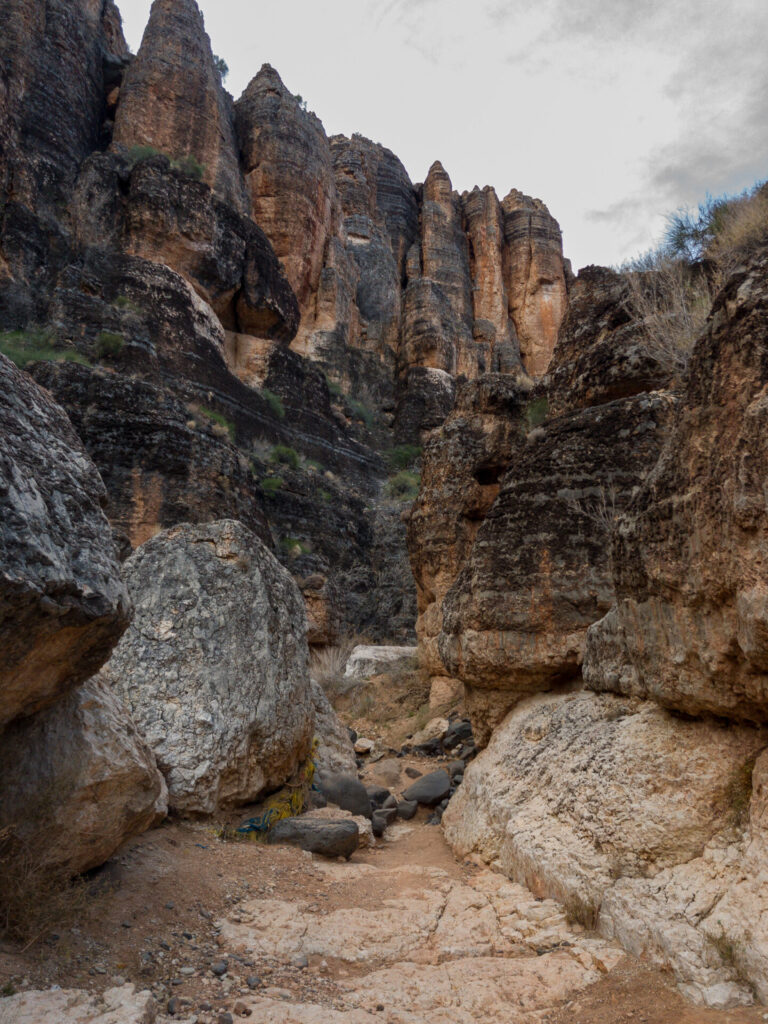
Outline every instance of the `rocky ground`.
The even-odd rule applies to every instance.
[[[557,1024],[616,1024],[620,1022],[749,1024],[766,1019],[764,1007],[715,1012],[689,1006],[680,998],[669,978],[568,921],[558,902],[539,899],[472,859],[457,862],[423,807],[413,821],[392,825],[381,839],[344,860],[327,860],[293,848],[222,840],[211,824],[172,822],[135,839],[93,876],[75,920],[25,949],[0,948],[0,1023],[27,1024],[40,1021],[126,1024],[173,1021],[219,1024],[246,1018],[272,1024],[406,1024],[504,1024],[511,1021]],[[427,773],[437,767],[434,758],[401,757],[402,774],[394,791],[405,789],[416,771]],[[368,783],[379,777],[377,764],[362,773]]]

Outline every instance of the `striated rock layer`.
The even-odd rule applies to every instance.
[[[765,721],[768,716],[768,592],[763,569],[768,551],[768,521],[764,487],[768,450],[768,257],[764,252],[748,268],[737,272],[717,298],[707,328],[694,350],[687,382],[667,444],[627,515],[617,524],[613,572],[617,599],[615,609],[591,630],[584,675],[591,687],[653,698],[664,705],[690,714],[713,713],[731,718]]]

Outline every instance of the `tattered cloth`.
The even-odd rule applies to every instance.
[[[301,814],[307,808],[310,790],[319,788],[313,782],[315,771],[314,755],[317,744],[315,740],[311,754],[289,782],[265,801],[260,814],[245,821],[237,828],[237,833],[255,838],[263,836],[280,820]]]

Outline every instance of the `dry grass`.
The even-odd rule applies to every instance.
[[[310,660],[310,673],[322,688],[332,704],[337,699],[359,685],[359,680],[344,678],[345,667],[354,648],[364,641],[357,637],[347,637],[340,640],[336,646],[328,646],[312,650]]]
[[[706,250],[706,256],[717,263],[723,278],[729,274],[761,247],[768,243],[768,185],[764,185],[751,194],[738,197],[725,204],[719,215],[718,228],[711,243]]]
[[[659,365],[674,379],[680,380],[685,376],[695,343],[705,324],[711,305],[710,286],[705,275],[700,269],[689,266],[684,260],[671,258],[663,254],[651,254],[632,266],[627,273],[629,289],[627,304],[631,315],[641,321],[648,350]]]
[[[26,949],[55,929],[71,924],[84,910],[87,897],[86,882],[81,878],[72,878],[64,868],[52,868],[45,857],[50,844],[56,841],[55,835],[39,836],[32,840],[21,839],[12,825],[0,829],[0,935],[20,944]]]

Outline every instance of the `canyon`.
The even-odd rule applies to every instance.
[[[675,1020],[757,1021],[768,998],[768,598],[767,594],[768,241],[731,266],[708,295],[709,313],[683,370],[652,345],[627,272],[591,266],[572,273],[557,222],[540,198],[484,187],[458,194],[439,160],[414,184],[395,153],[361,135],[328,137],[321,121],[266,63],[236,101],[227,91],[195,0],[154,0],[139,52],[130,54],[113,0],[0,0],[0,689],[0,865],[9,877],[102,878],[120,864],[138,941],[102,982],[89,949],[100,926],[84,909],[69,938],[79,952],[49,975],[29,966],[0,893],[9,936],[0,947],[0,1021],[126,1024],[179,1020],[231,1024],[233,1014],[278,1022],[475,1021],[556,1021],[591,990],[647,975],[679,990],[646,1011],[660,1024]],[[170,973],[144,954],[167,926],[191,944],[198,918],[166,923],[150,888],[174,871],[175,849],[206,864],[178,884],[192,907],[199,885],[217,905],[209,956],[254,957],[285,984],[213,983],[185,946]],[[243,831],[275,831],[274,817],[288,818],[303,850],[243,843]],[[326,860],[305,843],[332,828],[353,841],[350,862]],[[94,904],[119,934],[121,897],[92,890]],[[224,896],[238,884],[228,872],[247,874],[259,895]],[[60,942],[52,924],[28,942]],[[181,963],[195,993],[182,1004]],[[138,920],[148,898],[155,924]]]

